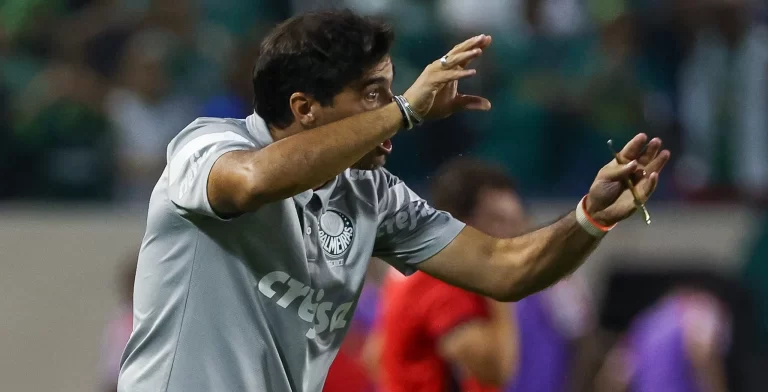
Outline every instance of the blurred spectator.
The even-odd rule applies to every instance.
[[[694,198],[734,199],[740,195],[752,199],[765,199],[768,194],[768,94],[768,30],[751,19],[752,5],[749,0],[716,0],[696,5],[706,9],[710,24],[696,32],[693,49],[679,73],[681,89],[680,108],[684,131],[683,157],[679,161],[677,175],[681,187]]]
[[[494,108],[488,116],[486,130],[474,153],[482,157],[499,163],[507,167],[528,194],[551,193],[553,184],[566,174],[560,172],[560,162],[564,166],[574,164],[569,159],[552,159],[553,155],[561,158],[560,152],[574,150],[575,146],[561,146],[554,144],[564,137],[568,140],[579,139],[583,131],[578,135],[572,135],[574,127],[564,118],[572,112],[569,106],[568,93],[574,81],[568,77],[583,68],[583,54],[586,50],[584,37],[555,35],[548,31],[545,17],[543,0],[524,0],[521,12],[526,27],[516,34],[495,36],[487,61],[494,66],[493,81],[495,88],[489,91]],[[557,130],[560,125],[565,125],[565,129]]]
[[[589,391],[592,378],[596,373],[600,358],[596,344],[596,325],[595,314],[586,284],[576,275],[558,283],[549,289],[525,298],[514,305],[516,321],[519,326],[519,335],[515,341],[516,348],[520,353],[515,377],[505,391],[510,392],[538,391],[542,392],[575,391]]]
[[[14,129],[18,159],[26,163],[22,170],[23,174],[20,185],[21,195],[34,198],[89,200],[107,200],[111,197],[114,171],[112,166],[113,144],[111,129],[101,106],[107,89],[103,79],[82,64],[72,63],[54,63],[35,76],[23,92],[16,106]]]
[[[404,279],[389,278],[383,293],[385,303],[378,331],[381,341],[379,380],[383,389],[389,391],[442,391],[456,389],[468,391],[493,391],[506,383],[515,367],[516,356],[513,341],[517,329],[508,306],[444,283],[420,271]],[[433,184],[434,207],[444,210],[491,235],[509,237],[525,229],[522,208],[510,180],[498,168],[460,159],[441,172]]]
[[[698,391],[727,392],[725,358],[731,342],[731,315],[725,304],[704,286],[686,284],[674,288],[654,305],[636,317],[624,338],[609,354],[598,378],[598,392],[632,391],[637,392],[674,391]]]
[[[586,124],[594,129],[602,141],[612,138],[627,139],[642,131],[653,132],[652,124],[647,119],[646,101],[651,97],[652,72],[647,61],[641,55],[639,48],[636,17],[626,12],[622,12],[602,22],[599,28],[599,35],[593,47],[586,55],[585,79],[572,103],[582,102],[587,105],[585,115]]]
[[[252,113],[253,88],[251,83],[253,66],[255,64],[259,49],[257,44],[258,40],[253,40],[251,44],[243,44],[240,49],[233,52],[232,60],[229,65],[227,82],[223,87],[222,91],[215,94],[204,103],[202,111],[202,116],[206,117],[229,118],[244,118]]]
[[[255,24],[259,24],[269,21],[280,21],[286,19],[291,16],[291,9],[290,1],[256,0],[250,0],[246,1],[238,0],[202,0],[200,1],[204,16],[207,24],[215,25],[227,30],[230,34],[239,39],[248,38],[252,31]],[[258,38],[256,42],[261,41]]]
[[[519,13],[520,0],[485,0],[482,7],[473,2],[461,0],[436,0],[437,12],[441,19],[441,23],[444,29],[457,36],[469,36],[482,33],[489,34],[506,34],[513,33],[520,26]]]
[[[617,139],[622,142],[642,131],[655,136],[659,135],[662,123],[671,116],[670,99],[666,99],[656,86],[658,77],[648,59],[644,57],[639,45],[637,17],[625,6],[618,5],[611,9],[614,14],[600,13],[604,19],[595,18],[598,24],[596,36],[588,35],[583,58],[574,70],[566,74],[566,90],[558,103],[560,107],[551,114],[555,122],[552,153],[563,158],[555,172],[561,174],[557,182],[558,188],[576,194],[583,192],[583,184],[590,182],[584,175],[599,169],[604,163],[605,155],[588,152],[602,149],[608,139]],[[623,0],[614,3],[623,4]],[[664,114],[667,118],[661,119]]]
[[[107,100],[107,111],[117,134],[117,156],[119,168],[118,196],[125,201],[133,201],[146,202],[166,163],[165,150],[170,140],[196,117],[196,106],[192,97],[171,95],[172,81],[167,70],[171,47],[167,37],[162,33],[150,31],[142,31],[132,37],[124,52],[120,72],[120,85],[111,91]]]
[[[585,27],[586,21],[586,14],[583,0],[545,0],[542,11],[547,22],[547,29],[550,34],[557,35],[567,35],[576,34]]]
[[[122,355],[132,331],[133,325],[133,289],[136,273],[137,255],[132,253],[119,267],[116,282],[118,298],[118,306],[107,325],[103,338],[101,360],[101,372],[100,383],[102,392],[116,392]]]
[[[482,8],[472,1],[456,0],[437,0],[437,10],[446,29],[457,35],[464,36],[481,33],[502,35],[507,34],[518,34],[528,29],[526,19],[526,8],[530,6],[530,0],[495,0],[485,1]],[[579,0],[541,0],[537,6],[542,22],[541,26],[547,34],[556,35],[564,35],[573,34],[581,28],[584,21],[583,2]]]
[[[144,25],[149,31],[158,36],[162,35],[166,47],[163,61],[168,80],[168,95],[179,97],[184,96],[194,100],[210,95],[224,83],[224,74],[234,46],[234,39],[231,32],[225,27],[206,20],[206,9],[196,0],[152,0],[145,16]],[[258,19],[250,22],[257,23]]]
[[[586,290],[575,277],[561,282],[549,289],[524,299],[513,305],[498,303],[447,285],[418,272],[407,278],[398,277],[394,272],[388,276],[384,292],[383,317],[378,335],[370,338],[381,346],[380,383],[388,390],[437,390],[450,378],[464,390],[497,390],[496,386],[506,391],[550,391],[581,390],[586,387],[595,366],[594,342],[591,338],[595,322]],[[509,180],[499,169],[473,160],[459,159],[447,164],[433,183],[434,207],[445,210],[481,230],[500,237],[510,237],[527,232],[529,225],[524,209]]]

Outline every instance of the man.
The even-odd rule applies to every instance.
[[[630,192],[622,185],[628,177],[635,177],[641,198],[648,199],[669,156],[657,140],[638,135],[619,153],[629,164],[608,163],[599,173],[587,196],[577,209],[550,226],[514,239],[496,239],[469,227],[443,212],[434,210],[396,178],[381,168],[392,148],[390,140],[399,129],[464,110],[490,110],[490,102],[480,97],[457,94],[457,81],[475,74],[468,66],[492,41],[483,34],[456,45],[446,56],[429,65],[403,96],[392,97],[393,68],[388,54],[394,35],[386,25],[345,12],[324,12],[297,16],[276,27],[265,39],[253,74],[255,113],[244,120],[205,118],[194,121],[168,145],[168,164],[151,197],[146,231],[139,259],[134,299],[134,331],[124,354],[119,384],[119,391],[320,391],[347,327],[371,256],[379,257],[407,274],[418,269],[442,280],[503,301],[514,301],[547,287],[579,266],[609,228],[635,211]]]
[[[446,391],[453,385],[461,385],[464,391],[500,390],[503,385],[509,391],[559,391],[572,390],[571,369],[577,360],[572,343],[587,330],[589,313],[584,306],[588,304],[573,278],[519,301],[512,310],[509,305],[487,300],[476,294],[449,285],[418,271],[406,280],[391,274],[384,294],[387,304],[378,327],[378,336],[372,336],[371,342],[380,341],[380,382],[386,391]],[[528,231],[528,219],[521,201],[510,178],[501,169],[478,161],[461,158],[447,164],[432,183],[432,193],[435,206],[487,234],[504,238],[512,237]]]

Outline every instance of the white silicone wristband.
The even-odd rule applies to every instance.
[[[602,227],[595,224],[592,219],[589,218],[586,212],[585,204],[586,196],[581,199],[576,208],[576,217],[577,221],[582,228],[589,234],[598,239],[602,238],[614,227],[612,226],[608,228]]]

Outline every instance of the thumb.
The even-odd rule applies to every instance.
[[[454,100],[456,107],[465,110],[476,110],[487,111],[491,109],[491,104],[489,100],[485,98],[477,96],[471,95],[458,94]]]
[[[604,179],[610,181],[617,181],[622,180],[628,178],[637,170],[638,164],[636,160],[634,160],[629,163],[625,165],[608,166],[602,170],[604,170],[601,176]]]

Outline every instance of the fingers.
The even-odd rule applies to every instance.
[[[491,103],[488,99],[478,96],[458,94],[455,100],[456,104],[459,109],[468,110],[474,110],[487,111],[491,109]]]
[[[638,183],[644,179],[648,177],[648,171],[644,170],[642,166],[638,166],[638,167],[632,175],[631,178],[632,182],[637,184]]]
[[[645,166],[645,171],[648,173],[659,173],[664,167],[669,160],[671,155],[668,150],[664,150],[658,154],[652,161]]]
[[[476,74],[476,70],[472,69],[448,69],[446,70],[438,71],[434,76],[432,82],[435,84],[442,84],[447,83],[453,81],[464,79],[472,76]]]
[[[484,35],[484,36],[478,44],[477,47],[481,49],[483,49],[489,46],[492,42],[492,37],[489,35]]]
[[[623,159],[623,162],[629,162],[636,159],[640,158],[642,151],[647,139],[647,135],[642,133],[637,135],[631,140],[627,143],[618,155]]]
[[[618,181],[626,179],[630,177],[638,168],[638,164],[636,160],[632,160],[629,164],[623,165],[608,165],[604,167],[601,171],[600,176],[604,179],[610,181]]]
[[[650,174],[645,178],[644,178],[638,183],[638,187],[644,196],[643,197],[646,201],[653,194],[658,184],[659,178],[659,174],[669,160],[671,155],[668,150],[663,150],[647,165],[645,167],[645,171]]]
[[[476,48],[471,50],[453,55],[448,56],[446,65],[444,66],[440,64],[441,67],[448,69],[453,68],[457,66],[462,66],[469,63],[471,60],[476,58],[482,55],[482,49]]]
[[[642,154],[638,161],[641,165],[646,165],[652,161],[657,155],[660,150],[662,145],[662,141],[658,138],[654,138],[645,146],[645,150]]]
[[[475,50],[481,50],[481,51],[486,48],[491,44],[492,40],[491,36],[486,35],[484,39],[476,45]],[[466,68],[471,62],[474,58],[469,59],[469,60],[462,62],[458,64],[461,68]]]
[[[458,44],[450,51],[446,54],[450,57],[477,47],[481,48],[487,47],[490,43],[490,37],[483,34],[476,36],[468,39],[463,42]]]
[[[659,175],[657,172],[653,172],[647,179],[645,179],[638,184],[638,187],[642,193],[643,196],[641,196],[644,201],[647,201],[653,193],[658,185]]]

